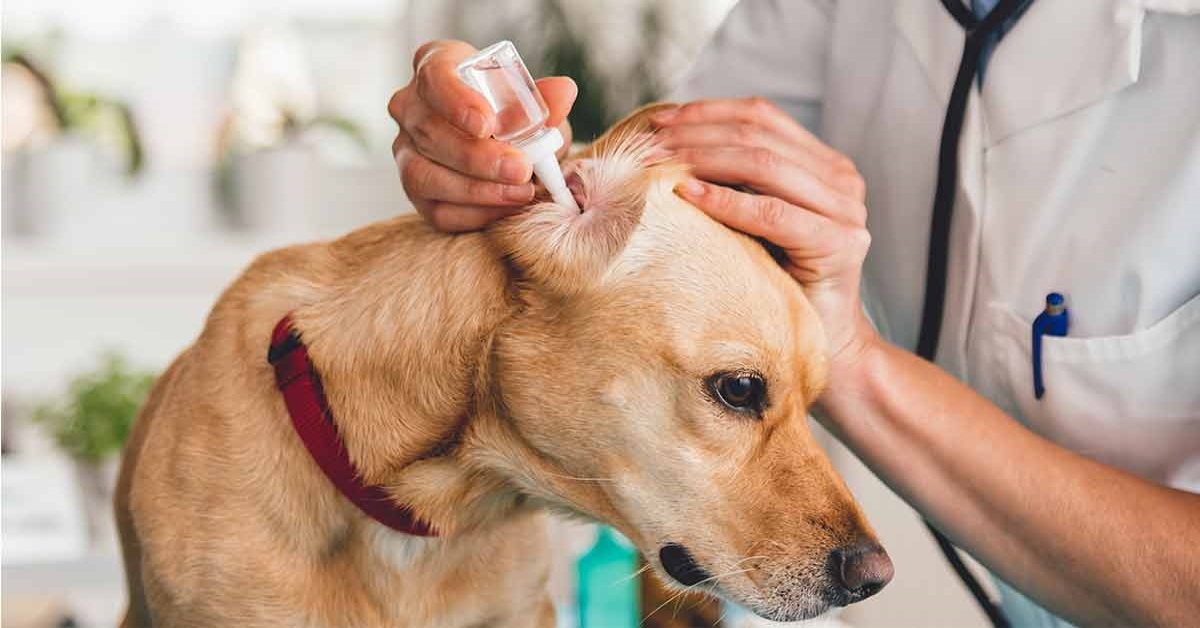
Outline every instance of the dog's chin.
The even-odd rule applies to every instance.
[[[749,601],[741,601],[725,597],[725,599],[743,607],[764,619],[776,622],[799,622],[814,619],[830,611],[835,605],[820,599],[797,600],[779,604],[771,604]]]
[[[786,623],[809,621],[821,616],[828,612],[832,608],[828,605],[820,604],[812,610],[795,611],[790,610],[770,612],[772,611],[760,611],[751,609],[755,614],[764,619],[775,622]]]
[[[782,602],[765,601],[761,592],[756,591],[748,595],[735,592],[711,580],[685,587],[671,574],[667,572],[660,566],[656,565],[654,571],[655,576],[671,590],[693,593],[702,593],[746,609],[763,619],[778,622],[798,622],[816,618],[845,603],[815,595]],[[643,555],[646,560],[653,562],[653,558]]]

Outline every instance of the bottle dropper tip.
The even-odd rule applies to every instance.
[[[563,173],[555,155],[550,155],[534,163],[533,168],[535,173],[546,188],[555,203],[568,207],[576,211],[581,211],[566,183]]]

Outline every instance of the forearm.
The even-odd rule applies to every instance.
[[[820,401],[830,428],[887,483],[957,543],[1003,577],[1057,613],[1080,623],[1151,623],[1184,624],[1200,614],[1200,496],[1161,487],[1077,455],[1038,436],[938,368],[913,355],[884,343],[873,343],[831,379],[836,383]]]

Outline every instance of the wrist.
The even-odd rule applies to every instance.
[[[863,370],[867,368],[870,358],[877,354],[884,344],[877,331],[866,315],[860,303],[856,301],[853,309],[854,315],[844,340],[835,347],[830,359],[830,383],[833,384],[835,380],[857,381],[861,379]]]
[[[817,401],[825,416],[836,421],[837,408],[845,406],[848,401],[863,400],[870,396],[871,385],[882,361],[886,358],[887,344],[869,324],[864,321],[865,329],[857,333],[852,340],[831,356],[827,384],[824,391]]]

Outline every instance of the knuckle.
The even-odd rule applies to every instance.
[[[776,110],[775,105],[767,98],[760,96],[755,96],[747,99],[747,111],[756,116],[765,116],[774,114]]]
[[[405,149],[400,157],[401,163],[401,178],[407,192],[421,196],[428,196],[432,181],[432,174],[431,169],[427,168],[424,159],[415,154],[411,150]]]
[[[865,178],[856,170],[849,175],[849,184],[853,191],[856,198],[860,199],[865,195],[866,189],[866,185]]]
[[[775,170],[778,165],[778,156],[772,151],[766,148],[756,147],[751,149],[749,157],[752,165],[761,172],[770,172]]]
[[[860,227],[864,227],[866,224],[868,213],[867,207],[863,203],[856,200],[856,201],[851,204],[849,214],[854,225]]]
[[[707,109],[706,101],[698,100],[686,103],[678,107],[676,118],[686,118],[704,113]]]
[[[758,222],[768,230],[776,229],[781,226],[786,218],[786,209],[782,203],[773,198],[765,196],[754,196],[754,209]]]
[[[835,221],[846,226],[853,228],[861,227],[865,222],[865,211],[857,201],[841,193],[833,195],[832,204],[830,208]]]
[[[733,138],[735,142],[744,145],[753,144],[757,137],[757,129],[755,125],[749,122],[740,122],[735,125],[734,130]]]
[[[871,243],[871,236],[868,230],[864,228],[851,229],[848,235],[848,246],[856,255],[858,259],[864,258],[869,250]]]
[[[479,176],[487,176],[492,177],[500,175],[501,158],[498,156],[493,156],[489,151],[480,149],[472,150],[464,147],[461,151],[461,161],[464,167],[468,169],[469,173]]]
[[[736,197],[732,190],[720,186],[710,185],[705,196],[699,204],[700,205],[728,214],[742,209],[742,205]]]
[[[487,203],[494,200],[502,199],[501,186],[491,182],[475,179],[466,183],[465,190],[469,198],[476,202]]]
[[[407,186],[413,178],[412,149],[406,142],[397,141],[399,145],[395,153],[395,161],[397,165],[401,180]]]
[[[433,119],[430,115],[425,117],[408,126],[407,130],[415,147],[423,153],[427,152],[433,142]]]
[[[420,75],[437,66],[449,63],[455,64],[455,58],[460,56],[464,59],[474,48],[462,41],[444,40],[434,40],[427,42],[418,48],[414,54],[413,61],[413,71]]]
[[[406,89],[401,89],[394,92],[390,98],[387,105],[387,110],[390,116],[399,124],[405,110]]]
[[[413,69],[418,72],[427,61],[438,49],[442,43],[440,40],[432,40],[423,44],[414,52],[413,61]]]
[[[415,181],[416,177],[416,167],[412,149],[406,145],[402,145],[396,155],[396,160],[398,164],[402,181],[407,185]]]
[[[829,167],[832,175],[832,183],[839,191],[861,202],[865,196],[866,186],[864,179],[854,163],[850,158],[839,153],[833,157]]]
[[[677,131],[678,127],[667,126],[655,129],[654,134],[655,139],[664,146],[672,146],[678,141]]]
[[[743,204],[738,194],[731,190],[722,186],[710,186],[710,190],[708,193],[712,197],[711,201],[712,205],[726,212],[732,212],[743,208]]]
[[[423,214],[428,222],[435,230],[444,232],[452,230],[454,226],[452,220],[450,212],[448,212],[445,205],[439,203],[435,203],[427,207]]]
[[[857,173],[857,168],[853,161],[847,156],[838,152],[832,159],[832,167],[836,172],[843,173]]]
[[[420,198],[409,198],[416,211],[426,222],[432,224],[431,213],[437,204],[426,199]]]
[[[423,63],[418,69],[414,81],[416,85],[416,91],[419,97],[423,100],[428,100],[429,96],[436,87],[436,74],[430,71],[427,63]]]
[[[864,198],[866,189],[865,180],[857,171],[837,175],[837,185],[842,191],[856,201],[860,201]],[[855,202],[856,206],[861,203]]]

